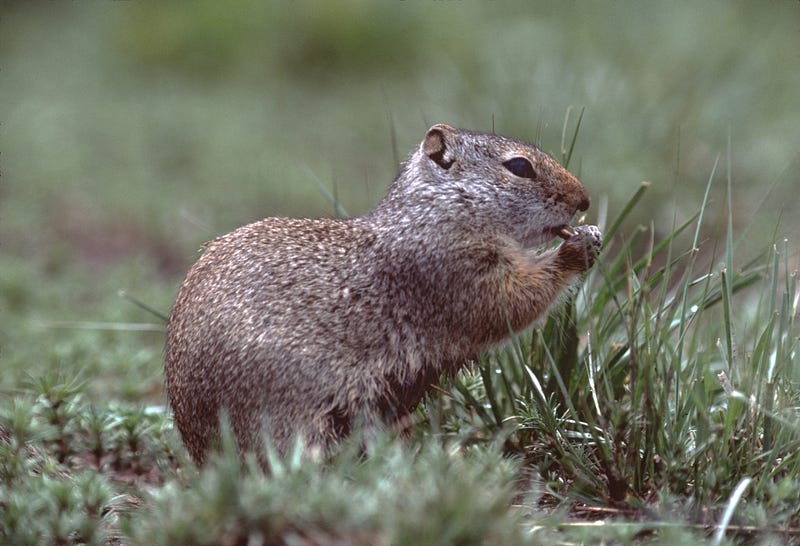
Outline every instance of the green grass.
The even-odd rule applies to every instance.
[[[358,544],[551,543],[777,544],[798,542],[800,515],[797,239],[800,58],[794,1],[768,7],[738,3],[640,5],[634,1],[579,3],[515,2],[340,2],[341,10],[296,4],[296,12],[243,0],[225,3],[201,0],[188,11],[176,2],[3,2],[0,23],[0,444],[0,542],[18,544],[293,543],[336,540]],[[607,249],[582,287],[544,323],[465,370],[422,403],[408,439],[380,436],[364,458],[353,441],[327,462],[292,454],[273,462],[270,479],[225,452],[202,472],[193,468],[163,406],[163,320],[130,298],[166,313],[182,276],[204,240],[265,215],[358,214],[375,205],[402,159],[433,122],[441,122],[533,140],[581,177],[594,199],[586,222],[603,224]]]

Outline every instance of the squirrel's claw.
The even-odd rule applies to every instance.
[[[600,230],[597,226],[591,226],[583,225],[568,229],[573,233],[570,237],[566,239],[559,249],[559,255],[560,261],[563,267],[577,271],[585,271],[592,267],[598,254],[599,254],[602,244],[602,234]]]

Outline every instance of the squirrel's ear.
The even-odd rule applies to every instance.
[[[452,165],[454,161],[453,155],[450,149],[451,140],[455,131],[452,127],[444,124],[438,124],[430,128],[426,134],[422,144],[422,151],[433,161],[441,167],[448,170]]]

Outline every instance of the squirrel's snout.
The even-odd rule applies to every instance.
[[[590,208],[591,202],[588,192],[578,179],[569,174],[569,183],[567,186],[568,189],[565,196],[566,197],[565,201],[576,207],[577,211],[585,211]]]

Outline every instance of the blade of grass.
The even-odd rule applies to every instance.
[[[630,213],[640,201],[646,190],[650,187],[651,183],[646,181],[642,181],[640,186],[623,208],[612,225],[607,229],[604,235],[604,247],[611,241],[621,225]]]
[[[585,111],[585,107],[582,107],[574,130],[568,151],[566,152],[566,156],[564,156],[565,151],[564,144],[565,138],[571,107],[568,107],[565,117],[565,119],[562,131],[562,139],[561,148],[563,161],[562,162],[565,168],[568,168],[571,160],[577,139],[581,124]]]
[[[118,296],[130,302],[144,310],[147,311],[160,319],[166,323],[169,319],[169,314],[156,309],[148,304],[129,294],[123,290],[118,291]]]
[[[305,168],[306,172],[320,193],[329,203],[333,205],[336,215],[343,218],[349,217],[349,215],[335,194],[335,184],[334,187],[334,193],[326,187],[315,173],[307,166]]]
[[[719,525],[715,533],[713,542],[714,546],[719,546],[723,539],[734,512],[745,491],[750,484],[752,479],[748,477],[742,479],[737,485],[727,504]]]

